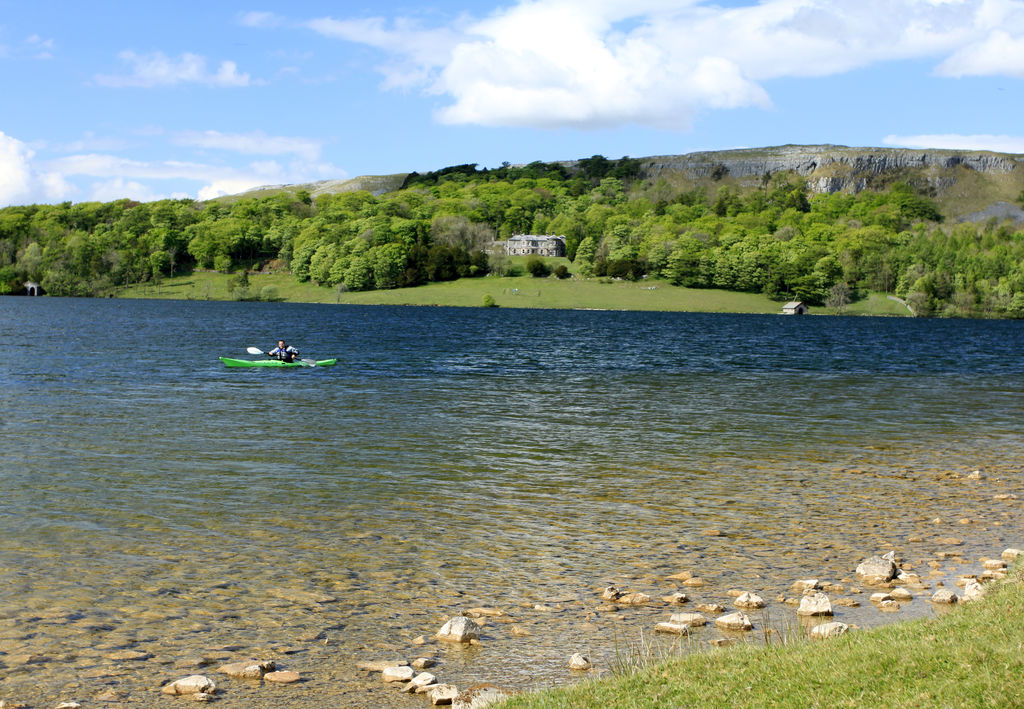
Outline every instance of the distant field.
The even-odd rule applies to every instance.
[[[279,300],[298,302],[378,305],[417,305],[481,307],[486,295],[490,295],[499,307],[516,308],[590,309],[753,313],[780,313],[782,304],[761,295],[709,289],[686,289],[656,280],[633,282],[602,279],[569,279],[490,276],[402,289],[355,292],[342,292],[337,289],[296,282],[289,273],[249,275],[250,291],[258,294],[265,286],[274,286]],[[209,272],[198,272],[165,280],[161,284],[134,286],[116,293],[116,297],[196,300],[231,300],[236,296],[228,291],[229,275]],[[869,298],[848,307],[843,313],[851,315],[910,315],[904,307],[880,294],[872,294]],[[827,308],[811,308],[812,314],[832,314]]]

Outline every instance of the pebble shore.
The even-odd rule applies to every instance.
[[[160,701],[216,702],[223,707],[305,707],[342,697],[348,706],[451,706],[477,709],[530,686],[519,674],[510,682],[506,663],[515,661],[516,649],[556,633],[556,648],[548,652],[549,662],[567,683],[613,671],[608,649],[616,628],[638,629],[656,642],[675,643],[685,651],[744,642],[762,642],[790,621],[807,638],[824,641],[860,627],[950,610],[984,596],[986,584],[1004,577],[1021,552],[1013,546],[991,556],[965,556],[970,529],[1019,518],[1018,493],[997,486],[988,496],[993,515],[927,520],[932,531],[906,539],[906,546],[929,546],[933,553],[906,558],[899,545],[847,561],[848,574],[830,578],[809,565],[803,578],[792,578],[783,589],[776,582],[758,586],[755,573],[746,587],[722,587],[712,563],[660,574],[639,574],[505,604],[467,605],[455,613],[423,614],[418,624],[404,627],[404,640],[385,655],[378,650],[343,647],[344,626],[325,622],[346,598],[316,587],[271,588],[260,620],[280,642],[259,646],[231,644],[199,648],[186,655],[167,636],[205,632],[201,624],[180,625],[175,618],[140,603],[122,608],[137,623],[132,631],[98,621],[86,612],[68,608],[0,608],[0,709],[88,709],[107,706],[146,707]],[[240,620],[235,612],[211,609],[208,623],[222,626]],[[984,485],[990,481],[979,471],[954,477],[958,484]],[[729,530],[708,528],[701,535],[729,544]],[[497,646],[508,659],[504,664],[488,651]],[[304,623],[297,633],[289,621],[301,617]],[[38,637],[63,638],[42,646]],[[351,613],[345,623],[358,622],[358,613]],[[606,647],[595,645],[594,638],[606,638]],[[586,641],[575,643],[573,629]]]

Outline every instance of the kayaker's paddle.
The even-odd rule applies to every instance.
[[[302,366],[311,367],[316,367],[316,360],[300,359],[294,361]],[[247,348],[247,352],[252,355],[265,355],[269,356],[267,353],[255,347],[251,346]]]

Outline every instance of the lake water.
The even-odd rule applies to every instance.
[[[463,686],[484,680],[521,689],[579,680],[565,665],[570,653],[584,652],[605,672],[623,648],[644,638],[673,610],[657,600],[676,586],[667,576],[686,570],[705,579],[707,586],[685,589],[696,600],[731,604],[729,589],[753,590],[771,602],[766,616],[754,613],[755,626],[796,624],[794,609],[774,600],[798,578],[819,578],[852,587],[855,565],[871,554],[894,550],[932,585],[980,570],[979,558],[1022,543],[1020,501],[994,501],[995,495],[1024,494],[1024,324],[1019,322],[181,302],[2,297],[0,301],[0,485],[0,697],[40,705],[114,697],[121,706],[151,706],[162,681],[214,670],[223,660],[272,657],[305,678],[298,686],[266,686],[218,676],[224,707],[425,706],[354,667],[358,660],[434,657],[439,678]],[[226,369],[217,355],[244,357],[247,345],[270,349],[281,336],[311,358],[339,357],[334,369]],[[476,606],[500,608],[511,616],[487,623],[480,647],[416,646],[415,636],[431,637],[447,617]],[[859,593],[860,608],[836,608],[837,619],[865,626],[933,613],[924,590],[898,614],[882,614]],[[654,596],[651,606],[601,611],[600,591],[608,583]],[[698,642],[719,636],[708,628]]]

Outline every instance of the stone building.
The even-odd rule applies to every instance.
[[[563,257],[566,253],[566,236],[557,235],[530,235],[520,234],[511,236],[504,244],[505,253],[509,255],[534,255],[556,257]]]

